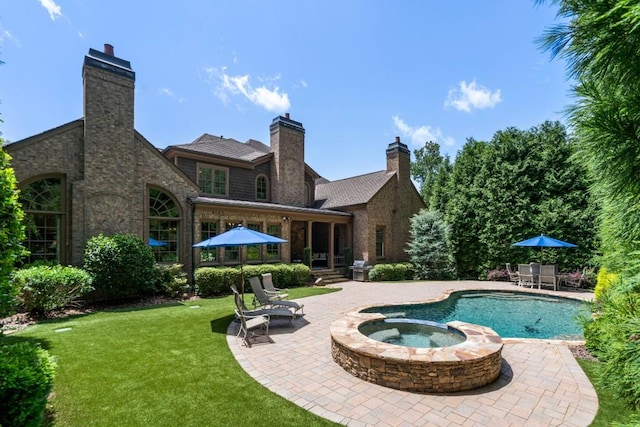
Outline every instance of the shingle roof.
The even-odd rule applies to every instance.
[[[316,183],[316,189],[315,194],[316,202],[314,207],[318,209],[330,209],[339,207],[350,206],[367,203],[390,179],[394,176],[395,172],[381,171],[330,182],[318,180]]]
[[[350,213],[325,209],[310,208],[288,205],[284,205],[265,202],[259,202],[217,198],[200,196],[195,198],[191,199],[194,204],[214,205],[232,207],[239,207],[257,209],[266,209],[284,211],[282,213],[293,212],[328,215],[345,216],[351,216]]]
[[[253,161],[270,153],[269,147],[256,140],[249,140],[245,144],[231,138],[225,138],[211,135],[206,133],[189,144],[176,145],[172,147],[184,150],[238,160]]]

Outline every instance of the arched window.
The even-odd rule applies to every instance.
[[[266,175],[259,175],[256,179],[256,200],[263,201],[267,201],[269,196],[268,187],[268,181]]]
[[[149,188],[149,237],[158,241],[158,245],[153,247],[157,262],[178,262],[179,258],[179,242],[181,219],[179,207],[172,197],[158,189]]]
[[[49,177],[32,182],[21,189],[19,199],[25,214],[24,219],[26,238],[24,245],[31,253],[23,260],[26,264],[36,261],[53,261],[63,263],[63,251],[66,245],[65,235],[63,231],[65,222],[63,181],[63,177]]]

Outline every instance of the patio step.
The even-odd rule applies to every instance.
[[[312,270],[311,274],[314,283],[319,279],[323,279],[318,285],[324,285],[343,282],[350,280],[344,276],[344,268],[338,268],[336,269],[332,269]]]

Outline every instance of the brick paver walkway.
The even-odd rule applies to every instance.
[[[236,324],[229,325],[228,342],[232,352],[244,370],[267,388],[313,413],[343,425],[355,426],[588,426],[597,412],[598,403],[595,391],[568,348],[564,344],[534,340],[504,340],[502,375],[494,384],[472,391],[447,394],[415,394],[387,388],[363,381],[349,374],[332,360],[329,327],[331,323],[357,307],[378,303],[396,303],[419,302],[435,298],[449,289],[518,289],[505,282],[458,281],[460,282],[383,283],[348,282],[339,284],[341,291],[299,300],[305,304],[304,317],[297,319],[293,329],[283,320],[273,320],[270,333],[274,343],[256,343],[250,348],[245,347],[235,338]],[[574,292],[541,292],[591,299],[593,294]]]

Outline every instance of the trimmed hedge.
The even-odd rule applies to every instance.
[[[21,426],[41,426],[48,396],[53,386],[55,364],[47,351],[35,345],[25,342],[0,346],[0,425],[6,427]]]
[[[183,264],[176,263],[170,265],[160,264],[156,264],[154,268],[156,273],[157,281],[155,288],[161,293],[170,297],[184,296],[190,292],[187,274],[183,270]]]
[[[51,266],[41,265],[18,270],[14,272],[12,280],[21,289],[18,298],[25,310],[35,314],[44,314],[71,304],[94,289],[92,285],[92,277],[85,271],[79,268],[56,265]]]
[[[307,284],[310,276],[310,268],[303,264],[295,263],[297,264],[264,264],[243,266],[243,273],[245,280],[245,291],[250,291],[247,279],[254,276],[260,277],[265,273],[271,273],[274,286],[279,287],[286,287],[303,286]],[[202,267],[197,269],[194,274],[196,291],[199,296],[205,297],[228,294],[231,285],[235,285],[240,290],[240,267]]]
[[[393,281],[412,280],[415,273],[411,263],[397,263],[395,264],[376,264],[369,272],[369,281]]]

